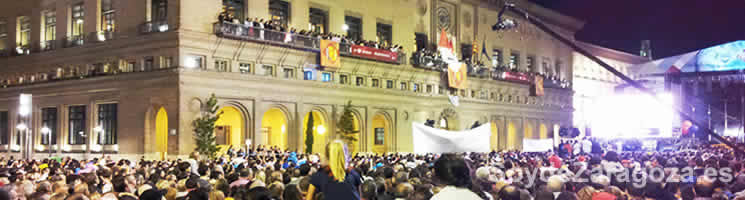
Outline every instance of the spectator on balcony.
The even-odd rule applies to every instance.
[[[263,40],[264,38],[264,29],[266,26],[264,19],[263,18],[259,20],[257,24],[256,22],[255,25],[258,25],[259,29],[260,27],[259,38]]]

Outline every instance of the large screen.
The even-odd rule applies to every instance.
[[[708,48],[701,50],[697,56],[696,64],[699,71],[725,71],[745,69],[745,41],[737,41]],[[686,71],[690,70],[693,71],[696,69],[687,69]]]
[[[598,99],[589,111],[591,117],[589,118],[593,136],[607,138],[638,138],[661,137],[663,138],[672,137],[673,116],[674,112],[672,108],[672,96],[666,93],[658,95],[658,100],[646,94],[620,94],[603,97]]]

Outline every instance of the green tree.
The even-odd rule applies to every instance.
[[[314,137],[313,133],[314,121],[313,114],[314,113],[310,112],[308,118],[306,126],[306,132],[305,130],[306,137],[305,141],[306,149],[306,153],[312,153],[313,151]]]
[[[217,105],[217,99],[213,93],[207,100],[205,105],[202,107],[201,116],[193,120],[192,122],[196,145],[195,151],[199,152],[201,155],[205,155],[210,158],[214,158],[219,150],[219,149],[216,143],[216,137],[214,132],[215,128],[215,123],[223,112],[217,113],[218,108]]]
[[[356,136],[360,131],[355,129],[354,116],[352,112],[352,105],[350,100],[344,107],[343,112],[337,125],[338,130],[340,134],[339,136],[347,145],[351,145],[352,143],[358,141]]]

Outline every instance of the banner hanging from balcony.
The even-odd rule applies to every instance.
[[[374,60],[386,62],[390,62],[394,63],[398,61],[398,54],[395,52],[368,47],[357,45],[351,45],[351,54],[354,56]]]
[[[450,87],[459,89],[463,89],[467,87],[467,68],[465,63],[450,63],[448,67],[448,82]]]
[[[544,80],[542,76],[536,76],[535,75],[534,80],[532,95],[535,96],[544,96]]]
[[[334,41],[328,40],[321,40],[320,59],[321,66],[325,67],[334,68],[340,68],[340,64],[339,43]]]

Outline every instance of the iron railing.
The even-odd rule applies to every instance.
[[[218,22],[213,25],[214,34],[221,37],[240,40],[257,42],[305,50],[316,51],[320,51],[320,42],[321,38],[293,33],[271,30],[248,26],[247,25],[224,22]],[[351,57],[357,57],[352,55],[351,48],[352,44],[342,41],[340,43],[340,55]],[[394,63],[399,64],[406,64],[405,54],[401,52],[397,52],[398,56],[398,60]]]
[[[70,48],[68,47],[82,46],[85,42],[84,36],[82,35],[77,35],[75,36],[70,36],[66,37],[66,40],[65,47]]]
[[[162,32],[166,32],[170,30],[171,28],[168,23],[167,21],[163,20],[161,21],[149,21],[142,24],[139,29],[141,34],[153,33]]]

